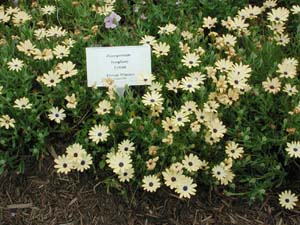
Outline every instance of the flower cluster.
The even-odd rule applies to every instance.
[[[75,143],[66,148],[66,155],[64,154],[55,159],[55,163],[54,167],[56,168],[58,173],[62,173],[67,174],[72,170],[76,170],[82,172],[89,169],[92,164],[93,164],[91,155],[87,153],[85,149],[83,149],[83,146],[77,143]]]

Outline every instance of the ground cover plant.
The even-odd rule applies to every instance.
[[[291,210],[297,205],[300,183],[299,177],[300,139],[299,57],[300,33],[300,6],[294,2],[269,0],[259,4],[250,4],[245,1],[234,3],[230,1],[116,1],[112,0],[98,1],[18,1],[2,5],[0,12],[1,52],[0,85],[0,172],[12,169],[22,173],[26,167],[26,159],[32,157],[39,161],[49,156],[50,151],[55,158],[55,167],[62,176],[69,173],[90,171],[96,173],[110,171],[110,176],[102,183],[120,188],[131,185],[153,193],[164,184],[181,198],[190,198],[198,192],[217,187],[227,195],[246,198],[250,201],[261,200],[271,191],[280,191],[278,203],[285,208]],[[145,87],[127,87],[123,98],[116,95],[113,80],[107,79],[102,81],[107,88],[87,88],[85,48],[93,46],[113,46],[151,44],[153,74],[140,74],[140,79],[145,82]],[[54,148],[52,143],[62,143],[66,148]]]

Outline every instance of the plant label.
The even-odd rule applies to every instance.
[[[87,83],[89,87],[96,86],[101,87],[106,86],[104,81],[108,78],[112,79],[114,83],[117,88],[124,88],[126,85],[130,86],[139,85],[148,85],[151,83],[146,83],[140,78],[144,74],[151,74],[151,50],[149,45],[145,45],[141,46],[129,46],[107,47],[92,47],[86,48],[87,70]]]

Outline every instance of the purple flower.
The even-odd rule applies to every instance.
[[[140,16],[140,17],[142,20],[146,20],[147,18],[143,12]]]
[[[113,12],[111,14],[104,19],[106,29],[107,28],[109,28],[114,29],[118,24],[118,23],[121,19],[121,17],[117,14]]]

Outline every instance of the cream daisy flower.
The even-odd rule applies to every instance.
[[[152,82],[150,86],[147,88],[151,91],[161,92],[162,91],[162,87],[163,87],[161,83],[159,82]]]
[[[58,74],[62,76],[63,79],[65,79],[69,77],[71,77],[75,75],[77,75],[78,71],[75,67],[76,66],[73,62],[69,61],[65,61],[65,62],[60,63],[56,66],[56,70],[55,70]]]
[[[183,167],[182,163],[178,162],[171,164],[170,169],[170,170],[174,171],[178,173],[182,173],[181,174],[183,173]]]
[[[213,119],[215,120],[210,121],[207,125],[211,134],[211,137],[216,138],[222,138],[227,131],[226,127],[222,124],[224,123],[218,119]]]
[[[21,60],[17,58],[13,58],[10,62],[7,63],[9,70],[13,71],[17,71],[17,72],[21,70],[24,65],[24,62]]]
[[[203,85],[205,80],[206,80],[206,75],[201,73],[202,72],[190,72],[189,74],[188,72],[188,77],[189,77],[199,84],[199,85]]]
[[[227,171],[226,170],[223,166],[219,165],[217,165],[212,168],[212,173],[213,177],[214,177],[218,180],[220,181],[225,179],[227,175]]]
[[[232,183],[233,179],[234,179],[235,175],[231,170],[232,169],[226,168],[226,174],[225,178],[220,180],[220,183],[223,185],[229,185],[227,184]]]
[[[174,122],[171,118],[167,117],[166,116],[165,120],[162,120],[162,126],[165,131],[173,133],[171,132],[177,132],[179,131],[179,127]]]
[[[146,73],[142,73],[138,75],[138,82],[139,80],[141,84],[144,85],[151,85],[154,80],[155,80],[155,76],[152,74]]]
[[[131,178],[132,179],[134,175],[134,170],[131,166],[129,169],[125,170],[124,171],[119,173],[118,176],[118,180],[119,178],[120,182],[129,182]]]
[[[101,142],[105,142],[110,134],[109,133],[109,128],[105,125],[94,125],[89,131],[89,139],[93,140],[91,141],[97,144],[101,141]]]
[[[294,14],[300,14],[300,5],[293,5],[291,9],[293,15]]]
[[[226,144],[225,151],[228,156],[229,157],[235,159],[242,158],[242,156],[244,152],[243,147],[240,147],[239,144],[238,144],[233,141],[231,141]]]
[[[65,30],[61,27],[55,26],[51,26],[46,32],[47,37],[62,37],[66,35],[67,34],[66,30]],[[70,44],[71,43],[64,43],[66,42],[62,43],[66,45],[66,47],[71,47]],[[60,44],[59,46],[61,46]]]
[[[164,180],[165,185],[169,187],[172,190],[176,188],[181,179],[183,179],[183,176],[182,171],[180,171],[178,172],[170,169],[166,169],[166,170],[162,172],[162,173]]]
[[[15,126],[15,119],[11,118],[10,117],[10,116],[6,114],[1,116],[0,117],[0,127],[4,127],[5,129],[14,128]]]
[[[23,24],[28,21],[32,19],[32,17],[30,15],[23,11],[18,11],[20,12],[15,13],[13,16],[12,20],[14,25],[18,26]]]
[[[287,190],[280,193],[282,194],[279,194],[279,202],[282,207],[286,209],[291,210],[296,206],[296,202],[298,201],[298,197],[293,193],[289,190]]]
[[[73,162],[65,155],[60,155],[62,156],[58,156],[58,158],[54,160],[55,163],[54,168],[56,168],[58,173],[62,173],[67,174],[73,169]]]
[[[240,17],[234,17],[232,21],[231,22],[231,29],[234,30],[238,31],[239,32],[245,32],[249,26],[249,24],[245,22],[245,19],[243,19]]]
[[[55,72],[51,70],[47,73],[43,74],[43,76],[41,78],[41,82],[48,87],[55,87],[59,82],[60,84],[61,80],[60,75]]]
[[[231,71],[231,70],[233,66],[233,62],[228,59],[221,59],[215,62],[216,69],[220,71],[221,72],[226,72]]]
[[[36,38],[36,39],[40,40],[47,37],[47,33],[45,32],[48,31],[44,28],[40,28],[35,30],[34,31],[34,35]]]
[[[217,18],[213,18],[209,16],[204,18],[203,19],[203,23],[202,28],[206,28],[210,29],[214,27],[215,27],[215,25],[217,22]]]
[[[232,66],[230,73],[246,78],[249,78],[251,75],[252,70],[250,66],[245,64],[239,63],[240,64],[236,63]]]
[[[277,6],[277,0],[266,0],[263,4],[263,8],[273,8]]]
[[[187,101],[184,103],[185,104],[181,106],[181,110],[182,110],[187,113],[190,114],[191,114],[196,111],[198,106],[195,101]]]
[[[190,121],[189,117],[187,116],[190,115],[182,110],[179,111],[174,111],[174,116],[172,117],[172,121],[176,126],[180,127],[185,125],[185,123]]]
[[[142,97],[142,101],[144,105],[153,107],[158,105],[162,105],[164,99],[163,99],[161,94],[160,93],[155,91],[153,91],[145,93]]]
[[[42,51],[38,49],[35,50],[34,55],[34,59],[42,60],[47,61],[51,60],[52,58],[53,60],[53,54],[51,49],[48,49],[46,48],[42,50]]]
[[[281,46],[285,46],[290,42],[290,38],[289,38],[288,34],[276,34],[274,37],[274,39],[277,45]]]
[[[152,158],[146,161],[146,166],[148,171],[149,170],[150,171],[155,169],[157,161],[159,160],[159,157],[158,156],[154,158]]]
[[[98,115],[102,115],[109,114],[111,109],[112,109],[112,106],[110,102],[106,100],[102,100],[104,101],[100,101],[97,108],[96,107],[96,111]]]
[[[157,41],[154,36],[149,35],[145,35],[141,40],[139,43],[143,45],[146,44],[153,46],[153,45],[157,43]]]
[[[217,101],[213,100],[209,100],[209,101],[204,103],[203,110],[204,112],[209,113],[217,113],[217,111],[220,105]]]
[[[56,9],[56,7],[52,5],[45,5],[45,6],[41,8],[41,11],[43,15],[50,15],[54,13]]]
[[[78,143],[75,143],[71,145],[66,148],[66,152],[69,159],[74,162],[80,161],[80,160],[82,156],[85,152],[85,151],[82,146],[82,145]]]
[[[277,77],[271,79],[268,77],[266,81],[262,82],[263,87],[265,91],[270,93],[275,94],[279,92],[281,87],[281,83]]]
[[[187,76],[188,77],[184,77],[181,79],[181,83],[180,88],[185,91],[187,91],[191,93],[195,92],[196,90],[200,89],[200,87],[199,82],[192,78]]]
[[[286,149],[285,149],[290,157],[299,158],[300,158],[300,142],[298,141],[291,141],[293,142],[288,142],[287,145]]]
[[[165,108],[161,105],[155,105],[157,106],[153,106],[150,108],[151,114],[149,114],[153,117],[159,117],[163,111],[164,109]]]
[[[160,179],[155,175],[147,175],[149,176],[144,176],[143,180],[142,181],[142,186],[145,191],[152,192],[156,192],[157,189],[161,186]]]
[[[173,91],[173,92],[177,93],[178,90],[180,86],[180,81],[176,80],[178,79],[172,79],[174,80],[169,80],[166,85],[166,86],[169,91]]]
[[[185,155],[183,161],[182,159],[182,164],[185,169],[190,172],[195,172],[199,170],[201,166],[202,162],[198,157],[199,156],[197,156],[193,154],[188,154],[190,155]]]
[[[289,14],[289,10],[283,7],[277,7],[279,8],[274,8],[270,11],[272,12],[267,13],[268,17],[267,17],[270,22],[281,23],[286,22],[288,20]]]
[[[64,109],[60,109],[57,107],[52,107],[49,111],[48,118],[52,121],[56,121],[54,122],[59,123],[65,119],[66,115],[64,112],[65,112]]]
[[[170,50],[170,45],[167,44],[162,42],[160,42],[153,45],[153,53],[154,53],[156,57],[165,56],[167,56]]]
[[[230,85],[235,89],[240,89],[238,90],[245,89],[247,85],[247,78],[243,76],[236,74],[238,73],[233,73],[231,71],[228,75],[227,80]]]
[[[9,14],[5,13],[4,11],[0,11],[0,23],[7,23],[10,19],[10,18]]]
[[[164,143],[168,145],[172,145],[174,141],[174,137],[172,133],[171,133],[166,136],[166,137],[162,139],[162,143]]]
[[[21,53],[22,51],[25,55],[29,56],[34,55],[34,54],[36,50],[36,49],[35,45],[32,44],[30,40],[25,40],[24,42],[20,42],[17,46],[17,48]]]
[[[118,151],[118,152],[110,154],[107,154],[107,159],[106,161],[111,169],[113,169],[113,172],[117,174],[120,174],[131,169],[132,167],[132,160],[130,157],[130,155],[120,151]]]
[[[74,165],[74,169],[76,169],[78,171],[83,172],[84,170],[88,170],[93,163],[92,158],[92,156],[84,151],[85,152],[81,153],[79,160],[75,161]]]
[[[193,179],[189,177],[185,176],[183,176],[178,182],[175,189],[175,192],[178,193],[180,198],[190,198],[191,196],[196,194],[196,190],[197,184],[193,183]]]
[[[124,140],[120,143],[118,145],[118,151],[125,153],[130,154],[135,150],[134,143],[132,142],[128,139],[127,139],[125,140]]]
[[[238,14],[241,18],[246,19],[252,19],[257,18],[258,15],[261,14],[262,10],[260,7],[256,6],[248,5],[248,6],[239,11]]]
[[[296,77],[297,73],[298,60],[297,60],[294,58],[287,58],[283,59],[282,63],[278,64],[278,68],[276,72],[279,73],[279,77],[282,78],[290,78],[292,79]]]
[[[24,109],[30,109],[32,108],[32,104],[30,103],[28,98],[26,97],[21,97],[23,98],[16,99],[14,103],[15,103],[14,106],[15,108]]]
[[[229,47],[234,47],[237,41],[236,39],[237,39],[236,37],[230,34],[226,34],[222,36],[223,41],[226,46]]]
[[[195,67],[199,65],[200,61],[200,59],[199,55],[198,55],[194,53],[189,53],[185,55],[184,55],[182,60],[181,61],[183,64],[184,65],[188,67],[189,68]]]
[[[179,47],[181,51],[185,54],[190,53],[190,48],[188,44],[187,43],[183,43],[181,40],[179,43]]]
[[[192,39],[193,38],[193,34],[191,32],[187,31],[183,31],[182,30],[181,35],[183,38],[183,39],[187,41],[188,40]]]
[[[269,30],[272,30],[276,35],[281,34],[285,32],[286,27],[284,23],[274,23],[274,22],[266,26],[269,28],[271,29]]]
[[[68,57],[69,53],[70,55],[70,51],[69,47],[67,47],[63,45],[57,45],[53,50],[53,54],[55,55],[57,59],[61,59],[65,57]]]
[[[286,84],[285,85],[283,89],[283,93],[284,92],[288,94],[288,96],[292,96],[298,93],[298,91],[296,87],[297,86],[292,86],[292,85],[288,83]]]
[[[177,28],[174,24],[170,23],[162,27],[159,26],[159,30],[158,33],[161,34],[166,34],[168,35],[174,33],[174,32]]]
[[[67,95],[65,98],[65,99],[67,102],[66,107],[70,109],[75,109],[78,103],[76,97],[74,93],[70,94],[72,95]]]

